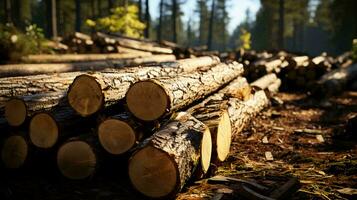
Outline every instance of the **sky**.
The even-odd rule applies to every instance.
[[[232,33],[235,28],[245,19],[245,14],[247,9],[249,9],[251,14],[252,19],[255,19],[256,12],[259,10],[260,6],[260,0],[230,0],[226,1],[228,2],[227,10],[229,14],[230,20],[228,27],[229,32]],[[196,8],[196,1],[198,0],[186,0],[186,3],[182,5],[182,9],[184,13],[183,20],[185,24],[190,18],[191,18],[197,22],[198,18],[197,13],[194,12]],[[152,18],[158,18],[159,14],[159,4],[160,0],[151,0],[150,3],[150,13]],[[211,1],[207,1],[210,7],[211,3]]]

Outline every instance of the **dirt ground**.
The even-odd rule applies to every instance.
[[[291,199],[352,199],[356,197],[345,193],[344,188],[357,188],[357,131],[345,132],[345,121],[357,112],[357,92],[344,92],[342,95],[325,100],[310,100],[305,94],[291,93],[279,93],[271,107],[265,110],[252,120],[250,125],[240,135],[236,136],[232,144],[230,156],[224,163],[212,167],[210,176],[219,175],[247,180],[252,180],[273,190],[277,188],[292,176],[298,177],[301,184],[301,189],[292,195]],[[27,172],[7,172],[1,175],[0,199],[119,199],[145,199],[132,189],[126,175],[126,169],[120,169],[113,167],[113,171],[118,171],[118,174],[99,173],[88,180],[76,182],[66,180],[59,176],[39,170],[34,174]],[[232,182],[219,183],[209,183],[206,179],[189,183],[176,199],[243,199],[236,190]],[[267,161],[265,152],[271,152],[273,160]]]

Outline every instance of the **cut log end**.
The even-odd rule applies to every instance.
[[[25,163],[28,153],[28,146],[25,140],[22,136],[10,136],[10,137],[6,139],[2,148],[1,157],[5,167],[13,169],[20,168]]]
[[[40,148],[50,148],[54,146],[57,142],[59,134],[59,129],[56,122],[52,116],[50,114],[46,113],[38,113],[33,116],[30,122],[29,133],[31,142],[36,146]]]
[[[100,110],[103,104],[104,98],[101,87],[94,77],[87,75],[81,75],[76,77],[69,89],[68,94],[68,101],[70,105],[76,112],[82,116],[88,116],[93,114]]]
[[[126,152],[132,148],[135,144],[136,140],[136,136],[135,132],[131,126],[127,123],[123,121],[116,119],[109,119],[104,121],[99,125],[98,130],[98,135],[100,143],[104,149],[108,152],[112,154],[118,155]]]
[[[15,98],[13,98],[6,102],[5,107],[5,117],[9,124],[9,125],[14,126],[18,126],[22,125],[25,121],[27,116],[27,110],[25,102],[23,100]]]
[[[224,161],[227,157],[229,153],[230,149],[232,132],[230,131],[232,130],[230,120],[228,113],[229,112],[224,112],[219,122],[217,131],[216,144],[217,157],[219,161]]]
[[[61,173],[66,177],[70,179],[83,179],[88,177],[94,173],[96,164],[96,156],[93,150],[90,145],[85,142],[81,141],[72,141],[66,143],[60,147],[57,156],[57,161],[58,167]]]
[[[165,91],[161,86],[154,82],[150,81],[142,81],[136,83],[132,86],[131,86],[126,95],[126,101],[129,109],[132,114],[139,119],[146,121],[152,121],[158,119],[163,116],[168,108],[168,102],[169,97]]]
[[[132,157],[129,163],[129,176],[132,183],[135,188],[143,194],[149,197],[154,198],[162,198],[168,196],[177,190],[179,177],[179,173],[176,164],[172,158],[165,152],[149,145],[135,153]]]
[[[205,173],[207,173],[208,170],[211,162],[212,148],[212,141],[211,134],[208,128],[204,131],[201,144],[201,155],[200,155],[202,171]]]

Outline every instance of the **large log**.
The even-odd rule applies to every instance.
[[[18,64],[4,65],[0,66],[0,77],[19,76],[23,76],[43,74],[68,72],[81,71],[102,70],[110,68],[119,68],[128,65],[143,64],[148,63],[165,62],[174,61],[176,56],[170,55],[153,55],[148,57],[143,58],[142,61],[135,56],[131,58],[123,59],[111,59],[107,58],[109,54],[100,54],[104,60],[97,60],[81,62],[66,63],[62,63],[36,64]]]
[[[127,71],[127,73],[107,72],[92,72],[94,73],[79,76],[74,80],[69,89],[68,94],[68,100],[71,107],[82,116],[88,116],[98,112],[101,108],[109,106],[119,102],[119,101],[125,97],[125,94],[132,83],[142,80],[144,80],[155,77],[166,76],[175,76],[180,73],[186,72],[190,72],[202,67],[208,67],[219,63],[219,58],[215,57],[203,57],[199,58],[179,60],[175,62],[164,63],[153,66],[132,68]]]
[[[337,94],[344,90],[350,82],[357,79],[357,64],[353,64],[348,67],[334,70],[322,76],[318,82],[315,90],[314,93],[319,96],[321,95],[327,97],[325,96],[329,96]]]
[[[212,139],[212,161],[224,161],[228,155],[230,150],[232,130],[231,125],[230,118],[228,114],[228,100],[226,99],[233,97],[243,101],[249,99],[251,96],[251,92],[250,87],[246,79],[242,77],[238,77],[227,86],[216,93],[210,96],[200,103],[194,106],[186,111],[202,122],[210,128]]]
[[[151,198],[161,198],[166,199],[174,197],[180,191],[184,185],[192,176],[196,169],[202,168],[203,172],[207,172],[210,162],[212,145],[209,128],[201,122],[186,113],[179,113],[176,117],[164,127],[149,138],[143,141],[136,152],[131,156],[129,163],[129,177],[134,187],[141,193]]]
[[[131,86],[126,95],[126,102],[131,113],[140,120],[149,121],[153,121],[165,116],[176,110],[181,109],[198,100],[203,98],[216,91],[235,78],[243,73],[243,66],[236,62],[228,64],[220,64],[206,71],[200,71],[193,73],[171,78],[165,77],[141,81],[136,83]]]
[[[1,160],[3,165],[7,168],[13,169],[17,169],[23,167],[25,164],[29,154],[29,145],[28,141],[24,135],[25,134],[14,134],[5,139],[5,140],[1,148]]]

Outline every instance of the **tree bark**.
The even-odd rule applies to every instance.
[[[178,5],[177,0],[172,0],[172,22],[173,38],[173,42],[176,43],[177,43],[177,11]]]
[[[285,27],[284,23],[285,19],[285,4],[284,6],[285,1],[283,0],[279,0],[279,28],[278,39],[278,43],[279,49],[284,49],[284,31]]]
[[[78,76],[73,82],[69,89],[68,93],[69,103],[75,111],[76,110],[81,116],[88,116],[97,112],[104,107],[106,107],[120,102],[124,97],[131,84],[138,81],[161,76],[177,76],[177,74],[185,72],[191,72],[202,67],[208,67],[219,63],[219,59],[216,57],[204,57],[200,58],[179,60],[175,62],[164,63],[153,66],[129,68],[121,73],[117,73],[116,71],[110,72],[94,72],[90,74]]]
[[[131,86],[126,95],[126,101],[130,112],[134,114],[134,116],[141,120],[148,121],[154,121],[166,116],[176,110],[181,109],[198,100],[216,91],[221,87],[243,73],[243,66],[236,62],[228,64],[220,64],[206,71],[200,71],[190,74],[169,78],[165,77],[147,80],[138,82]]]
[[[56,0],[51,0],[51,26],[52,34],[52,38],[56,38],[58,37],[57,26],[57,15],[56,4]]]
[[[176,117],[164,127],[149,138],[145,140],[140,144],[138,149],[129,160],[129,176],[132,183],[136,189],[144,195],[153,198],[161,198],[165,199],[174,197],[182,188],[187,181],[191,178],[196,169],[201,168],[206,173],[210,164],[211,150],[212,146],[210,133],[208,127],[201,122],[186,113],[178,113]]]

